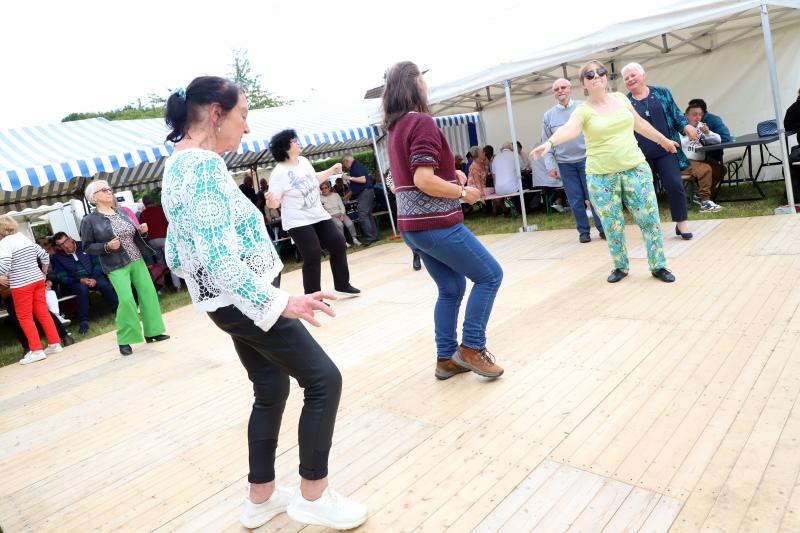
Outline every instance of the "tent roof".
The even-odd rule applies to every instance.
[[[23,182],[0,179],[0,206],[17,208],[63,200],[80,195],[86,182],[95,176],[107,180],[116,189],[134,189],[149,188],[160,182],[163,171],[164,157],[172,153],[172,145],[164,142],[168,131],[163,119],[146,119],[111,121],[103,119],[90,119],[37,128],[21,128],[41,132],[29,141],[27,150],[19,156],[19,165],[35,170],[24,173],[38,178]],[[359,101],[327,104],[299,104],[250,111],[248,115],[249,134],[244,136],[236,152],[228,152],[224,157],[230,169],[271,162],[272,157],[268,150],[269,140],[278,130],[294,128],[304,148],[303,156],[312,157],[342,153],[372,146],[372,136],[382,135],[380,128],[371,125],[370,117],[376,114],[378,101]],[[83,153],[82,162],[67,167],[73,172],[60,174],[41,169],[63,168],[57,152],[48,150],[49,145],[59,147],[62,152]],[[440,127],[480,121],[477,112],[436,118]],[[129,156],[100,156],[87,151],[90,146],[124,146]],[[4,133],[6,139],[10,134],[0,131],[0,174],[7,176],[2,162]]]
[[[582,64],[593,57],[604,61],[616,76],[624,64],[633,61],[645,64],[648,69],[700,53],[708,53],[724,44],[760,34],[760,0],[697,0],[689,2],[677,2],[654,11],[641,9],[629,20],[610,25],[583,36],[543,48],[523,51],[521,59],[499,64],[458,80],[431,87],[430,101],[435,112],[440,113],[460,109],[476,109],[489,104],[500,97],[505,79],[512,81],[512,94],[533,97],[549,92],[553,81],[561,76],[575,80]],[[774,0],[764,2],[770,6],[770,19],[773,29],[800,23],[800,0]],[[497,43],[497,57],[509,57],[502,43]]]
[[[11,129],[0,131],[0,190],[15,191],[25,186],[39,187],[50,182],[66,182],[77,176],[89,176],[102,172],[112,172],[122,167],[133,167],[145,162],[155,161],[170,154],[169,149],[161,142],[152,141],[122,127],[118,124],[101,118],[80,121]]]

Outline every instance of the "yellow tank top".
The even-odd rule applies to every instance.
[[[632,106],[628,98],[619,92],[610,94],[619,100],[621,106],[616,112],[609,115],[601,115],[584,102],[576,108],[575,112],[579,113],[583,121],[583,129],[586,145],[586,174],[608,174],[620,172],[634,167],[645,161],[645,157],[639,147],[634,135],[634,119],[631,112]]]

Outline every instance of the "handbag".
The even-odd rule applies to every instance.
[[[762,121],[757,124],[757,133],[759,137],[766,137],[776,135],[778,134],[778,127],[777,120],[772,120]]]

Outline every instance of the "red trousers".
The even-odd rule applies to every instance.
[[[18,288],[12,288],[11,293],[18,322],[27,338],[31,352],[43,349],[36,325],[33,319],[34,315],[43,328],[49,344],[60,343],[60,338],[46,304],[45,291],[45,281],[41,280]]]

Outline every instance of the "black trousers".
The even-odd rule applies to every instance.
[[[7,322],[14,331],[23,349],[23,353],[26,353],[30,350],[27,338],[22,329],[16,316],[13,299],[10,297],[2,301],[8,313]],[[62,340],[66,337],[68,333],[59,319],[51,312],[50,314],[59,335]],[[34,322],[40,330],[41,327],[34,315]]]
[[[658,175],[666,191],[671,214],[672,221],[677,222],[683,221],[688,219],[688,210],[686,196],[681,177],[681,172],[677,156],[674,154],[669,154],[653,159],[646,160],[650,165],[654,174]]]
[[[251,483],[266,483],[275,480],[275,454],[282,417],[290,390],[289,377],[294,377],[304,390],[304,404],[300,417],[298,435],[300,458],[299,474],[304,478],[312,481],[328,476],[328,459],[342,387],[342,377],[335,364],[298,320],[280,317],[270,330],[265,332],[232,305],[208,313],[214,323],[231,336],[236,351],[253,385],[255,399],[248,426],[249,462],[250,473],[247,480]]]
[[[328,219],[314,224],[293,228],[288,230],[289,235],[294,241],[303,259],[303,264],[302,268],[304,292],[310,294],[321,290],[321,257],[323,246],[330,254],[330,264],[336,290],[349,287],[349,271],[346,254],[346,245],[343,235],[338,230],[332,220]]]

